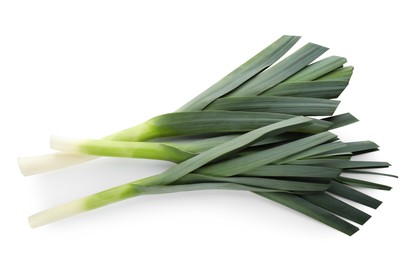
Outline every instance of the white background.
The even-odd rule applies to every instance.
[[[411,232],[409,207],[411,195],[409,117],[411,41],[410,34],[411,14],[406,1],[206,1],[202,3],[190,1],[21,1],[0,1],[0,107],[1,119],[0,220],[0,259],[274,259],[303,257],[307,259],[363,259],[411,258],[411,252],[406,248]],[[381,151],[370,155],[368,159],[389,161],[394,165],[387,172],[400,175],[400,179],[369,178],[395,187],[391,192],[367,192],[384,201],[378,210],[363,209],[374,216],[354,236],[349,237],[315,221],[283,207],[247,193],[223,191],[207,191],[136,198],[34,230],[27,223],[27,216],[43,209],[119,184],[160,172],[172,164],[156,161],[104,159],[59,172],[24,178],[18,171],[17,156],[37,155],[48,152],[49,134],[77,137],[97,138],[136,124],[159,114],[173,111],[283,34],[303,35],[300,45],[310,41],[330,47],[328,54],[345,56],[356,69],[351,84],[340,98],[342,102],[338,112],[351,112],[362,121],[338,132],[344,140],[373,140],[381,145]]]

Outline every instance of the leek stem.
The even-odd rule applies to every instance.
[[[52,136],[50,143],[52,148],[64,152],[86,154],[100,156],[125,157],[130,158],[136,158],[153,159],[169,161],[179,163],[197,154],[184,151],[185,150],[178,149],[172,146],[161,143],[147,142],[130,142],[120,141],[98,140],[85,140],[62,137]]]
[[[46,172],[48,172],[65,168],[93,160],[98,158],[98,157],[80,154],[60,153],[52,153],[47,155],[28,157],[22,157],[18,158],[18,163],[20,170],[24,176],[28,176]]]
[[[250,186],[233,183],[204,183],[162,186],[142,186],[132,183],[119,186],[94,194],[51,208],[30,216],[28,220],[31,227],[34,228],[42,226],[66,218],[70,217],[101,207],[134,197],[142,195],[149,195],[201,190],[234,190],[243,191],[266,192],[278,192],[278,190]]]

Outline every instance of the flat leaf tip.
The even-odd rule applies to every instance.
[[[286,34],[281,37],[295,38],[299,39],[303,36],[296,35],[292,35]]]
[[[328,49],[329,51],[329,48],[325,46],[311,42],[309,42],[305,45],[310,46],[317,47],[323,49],[325,53]]]

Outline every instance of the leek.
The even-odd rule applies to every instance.
[[[345,90],[352,75],[353,67],[343,65],[347,62],[344,57],[332,56],[316,61],[328,48],[310,42],[287,57],[281,59],[300,38],[296,36],[283,36],[175,112],[158,116],[138,125],[100,139],[76,139],[52,136],[51,147],[62,152],[38,157],[19,158],[19,166],[24,175],[30,175],[63,168],[104,156],[143,158],[171,161],[177,163],[163,173],[115,187],[38,213],[28,218],[31,226],[36,227],[136,196],[208,189],[220,189],[249,191],[293,209],[349,235],[354,234],[359,228],[340,217],[362,225],[369,219],[369,215],[331,195],[336,195],[376,209],[382,202],[350,187],[360,187],[387,190],[392,188],[382,184],[341,176],[346,173],[397,176],[367,171],[362,169],[390,167],[390,163],[371,161],[351,161],[352,156],[378,150],[378,145],[369,141],[343,143],[331,130],[353,123],[358,120],[349,113],[333,116],[340,102],[335,99]],[[303,116],[331,116],[324,118],[311,118]]]

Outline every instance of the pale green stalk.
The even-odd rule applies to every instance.
[[[51,148],[62,152],[69,153],[87,154],[97,156],[102,156],[121,157],[132,158],[153,159],[169,161],[177,163],[181,162],[196,155],[196,153],[189,152],[164,143],[146,142],[129,142],[121,141],[99,140],[87,140],[68,138],[64,137],[52,136],[50,142]]]
[[[179,192],[201,190],[228,190],[266,192],[277,192],[277,190],[249,186],[233,183],[200,183],[198,184],[175,185],[163,186],[141,186],[133,184],[127,184],[115,187],[83,198],[60,205],[33,215],[29,219],[29,223],[33,229],[34,228],[54,222],[64,218],[70,217],[91,210],[133,197],[142,195],[161,194]]]
[[[243,133],[271,124],[295,117],[287,114],[251,112],[235,111],[203,111],[201,112],[186,112],[166,114],[155,117],[142,124],[135,126],[102,139],[105,140],[130,141],[145,141],[155,138],[181,136],[204,135],[217,134],[222,135],[237,133]],[[66,156],[62,154],[55,154],[38,157],[19,158],[19,165],[21,170],[24,175],[31,175],[47,171],[59,169],[70,166],[74,163],[92,160],[97,157],[83,156],[78,155],[74,156]],[[318,120],[313,120],[313,124],[302,131],[312,133],[320,132],[332,126],[332,124],[326,121]],[[72,159],[69,162],[66,158]]]

